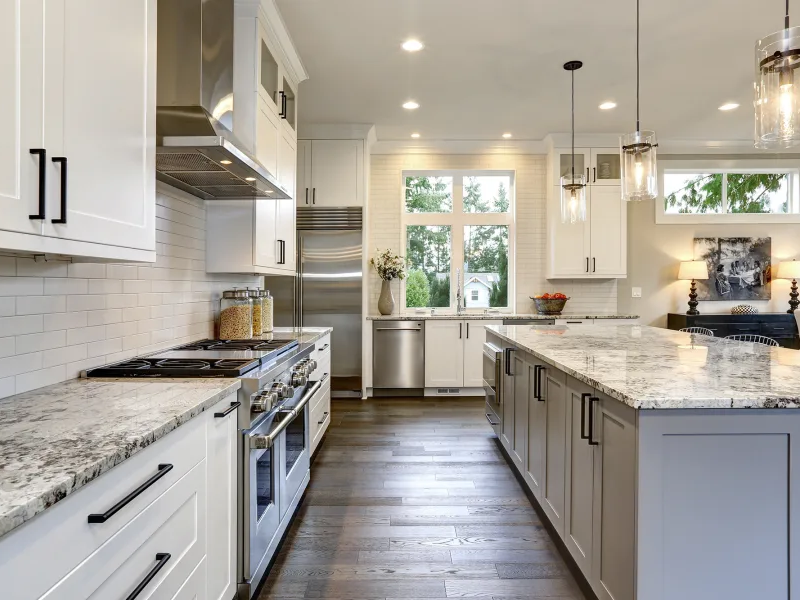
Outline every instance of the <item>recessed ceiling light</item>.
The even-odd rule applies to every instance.
[[[228,165],[232,164],[232,161],[225,159],[221,160],[220,159],[220,163],[224,165]]]
[[[612,101],[608,101],[599,105],[600,110],[609,110],[614,108],[618,105],[614,102]]]
[[[416,52],[421,50],[424,48],[424,44],[418,40],[414,39],[410,39],[405,41],[402,45],[402,49],[408,52]]]
[[[733,110],[739,107],[739,103],[725,103],[719,107],[720,112],[721,111],[728,111]]]
[[[504,133],[503,132],[502,137],[506,139],[512,138],[512,134],[510,133]]]
[[[416,102],[412,100],[406,102],[401,106],[405,109],[409,110],[413,110],[419,108],[419,104]]]
[[[420,138],[420,134],[418,133],[412,133],[411,136],[411,138]]]
[[[254,177],[246,177],[245,180],[248,181],[254,181],[257,179]]]

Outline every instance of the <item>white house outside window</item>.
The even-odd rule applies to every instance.
[[[407,171],[403,173],[404,193],[401,216],[403,241],[409,263],[409,273],[403,288],[403,300],[405,308],[456,308],[455,270],[460,270],[466,309],[484,310],[489,308],[512,309],[513,279],[514,201],[514,173],[509,171]]]

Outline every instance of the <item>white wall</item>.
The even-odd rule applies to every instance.
[[[221,291],[229,287],[261,286],[261,278],[205,274],[205,209],[202,201],[169,187],[158,185],[156,230],[157,262],[149,265],[77,263],[59,260],[37,263],[31,258],[0,254],[0,398],[76,377],[80,370],[214,335],[214,319]]]
[[[529,296],[540,293],[562,291],[572,298],[565,309],[569,312],[586,311],[604,313],[617,312],[617,280],[595,281],[565,280],[548,282],[545,278],[546,194],[546,155],[522,154],[451,155],[417,154],[382,154],[371,156],[369,205],[369,241],[366,252],[370,258],[379,249],[390,248],[402,254],[406,253],[400,246],[401,235],[400,214],[403,192],[402,170],[415,169],[494,169],[515,171],[516,211],[516,302],[515,311],[521,313],[535,312]],[[377,314],[377,303],[380,292],[380,280],[371,268],[366,281],[369,288],[368,314]],[[396,301],[400,298],[398,283],[392,283]]]

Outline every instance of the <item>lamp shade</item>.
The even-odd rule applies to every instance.
[[[678,279],[681,280],[703,280],[708,279],[709,275],[707,265],[705,261],[685,261],[680,264]]]
[[[779,264],[778,269],[777,278],[791,280],[796,279],[800,279],[800,262],[796,260],[786,261]]]

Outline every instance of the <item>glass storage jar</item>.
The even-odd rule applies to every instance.
[[[263,326],[262,332],[266,333],[270,333],[273,331],[274,309],[274,298],[270,295],[269,290],[264,290],[264,303],[262,316]]]
[[[263,315],[265,292],[259,288],[253,289],[247,289],[247,290],[252,301],[252,309],[253,331],[254,336],[258,336],[262,333],[263,327]]]
[[[235,289],[224,291],[220,303],[220,322],[219,335],[220,339],[249,339],[253,337],[252,301],[247,290],[239,290]]]

